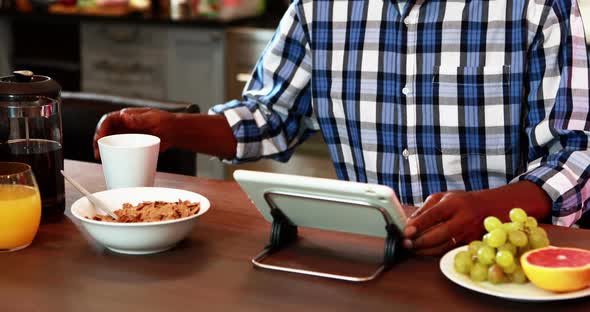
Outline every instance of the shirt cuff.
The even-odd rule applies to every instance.
[[[568,167],[555,167],[546,164],[541,166],[538,161],[529,165],[529,170],[516,178],[511,182],[524,181],[529,181],[535,183],[545,191],[552,201],[552,223],[561,226],[569,227],[575,224],[581,217],[583,213],[581,196],[577,189],[579,184],[578,180],[579,176],[570,171]]]
[[[249,120],[253,119],[252,114],[247,107],[239,105],[239,101],[232,101],[227,103],[213,106],[208,112],[209,115],[224,115],[231,129],[234,136],[238,141],[236,148],[235,158],[231,159],[219,159],[224,162],[231,164],[237,164],[244,163],[250,160],[256,159],[256,142],[249,143],[245,144],[240,142],[240,138],[244,138],[244,131],[242,127],[240,127],[240,122],[244,120]]]

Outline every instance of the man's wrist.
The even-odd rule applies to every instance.
[[[518,207],[523,209],[530,215],[540,220],[544,220],[550,215],[551,211],[552,201],[544,190],[537,185],[529,181],[520,181],[515,183],[499,187],[499,188],[476,191],[472,192],[475,204],[480,206],[480,209],[484,209],[485,214],[489,216],[493,215],[507,222],[510,209]]]
[[[168,114],[165,119],[161,120],[162,127],[165,127],[161,134],[166,136],[165,139],[168,143],[169,148],[180,148],[178,140],[178,133],[181,129],[178,128],[178,117],[179,113],[168,112]]]
[[[173,134],[169,139],[173,147],[189,150],[194,152],[207,154],[225,159],[230,159],[235,157],[237,141],[224,115],[212,115],[189,113],[176,113],[171,115],[169,122],[169,133]]]
[[[481,210],[481,212],[484,216],[488,216],[495,215],[498,213],[496,208],[498,204],[498,200],[495,196],[494,189],[486,189],[482,190],[469,192],[472,194],[473,204],[476,205],[475,209]]]

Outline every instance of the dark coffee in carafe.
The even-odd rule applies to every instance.
[[[65,205],[64,180],[60,172],[64,167],[64,161],[62,147],[61,104],[59,99],[60,89],[58,84],[50,78],[43,76],[38,76],[26,71],[20,71],[11,76],[0,78],[0,161],[23,162],[31,166],[39,187],[42,199],[42,222],[46,223],[60,220],[63,216]]]
[[[29,164],[32,169],[38,185],[42,199],[42,217],[45,222],[51,222],[59,220],[63,214],[65,209],[65,200],[64,181],[61,175],[60,171],[64,169],[64,165],[62,147],[60,143],[54,141],[39,139],[20,139],[8,141],[0,146],[0,161],[21,162]]]

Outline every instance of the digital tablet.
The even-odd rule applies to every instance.
[[[278,208],[289,220],[295,226],[381,237],[387,237],[386,225],[393,224],[401,233],[406,225],[406,216],[393,190],[387,186],[310,177],[243,170],[238,170],[233,173],[235,179],[267,221],[272,222],[271,208]]]

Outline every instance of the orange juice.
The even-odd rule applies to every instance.
[[[0,250],[8,250],[22,248],[30,244],[33,240],[37,232],[40,223],[41,213],[41,201],[39,192],[34,188],[22,185],[10,185],[0,184]]]

